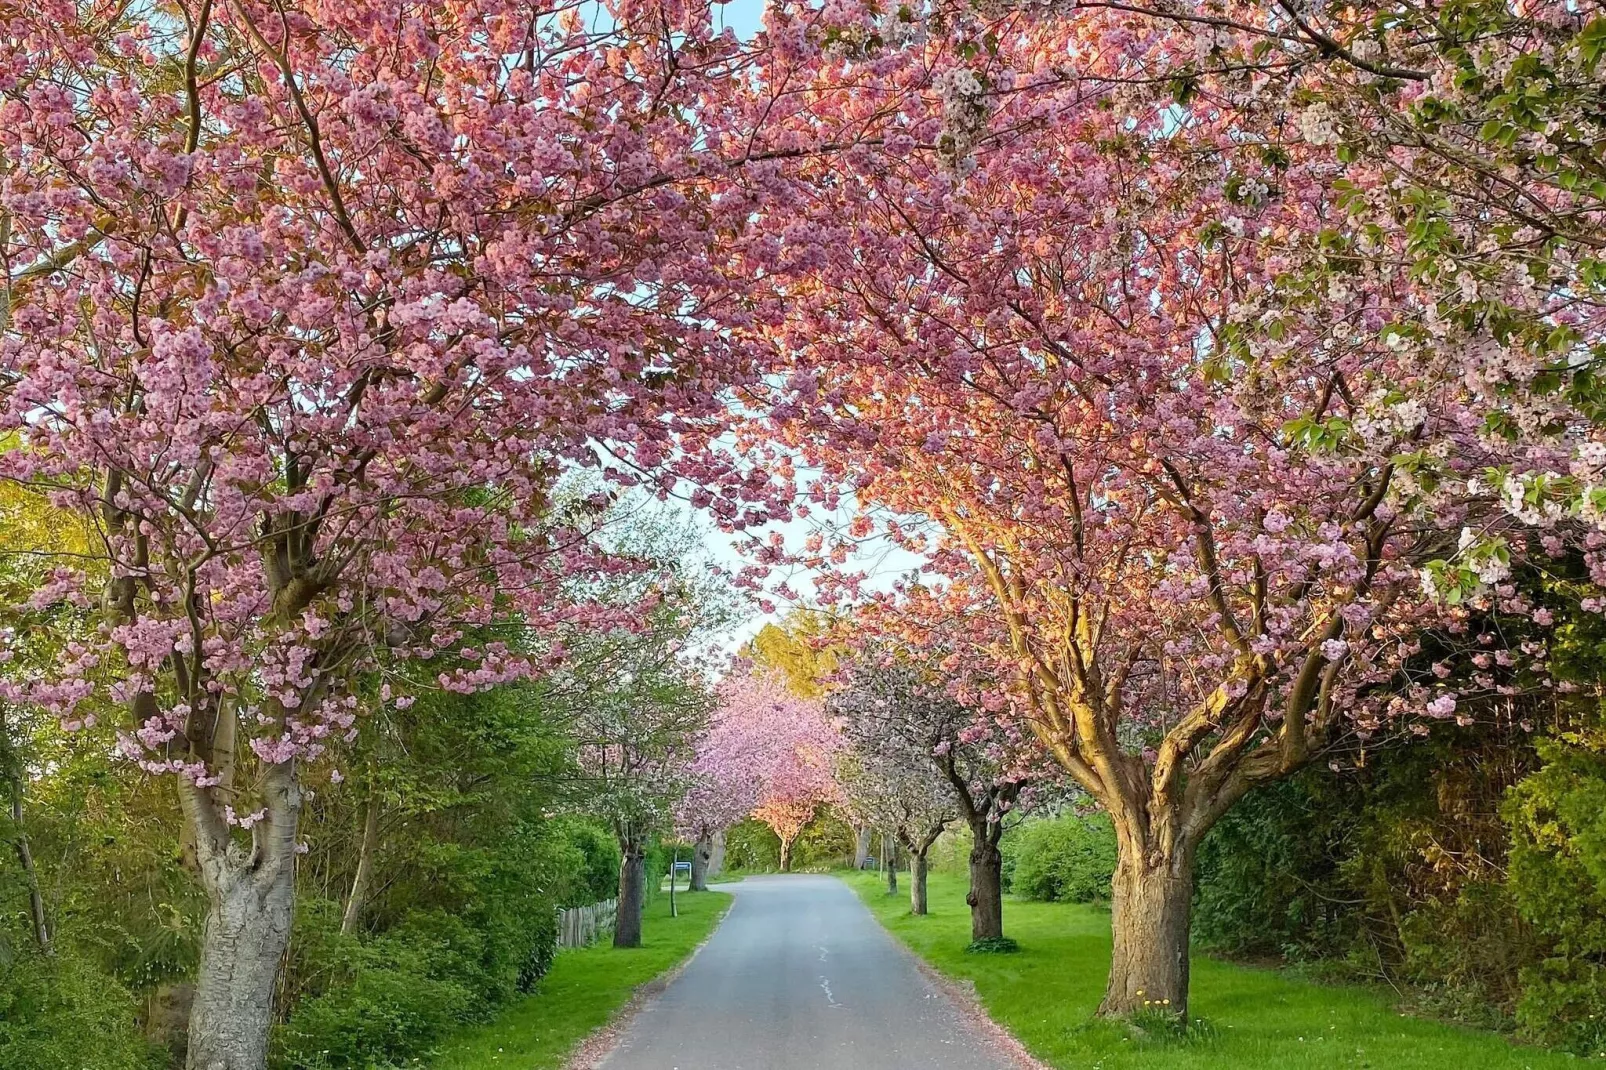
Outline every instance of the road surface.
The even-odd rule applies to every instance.
[[[626,1026],[616,1048],[598,1064],[598,1070],[950,1070],[1019,1070],[1019,1065],[995,1045],[941,989],[927,979],[845,885],[829,876],[752,877],[729,888],[737,898],[710,941],[673,982]]]

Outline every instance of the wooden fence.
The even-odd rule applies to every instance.
[[[587,946],[604,933],[611,931],[615,923],[617,908],[617,900],[608,900],[588,905],[558,911],[558,947],[573,948]]]

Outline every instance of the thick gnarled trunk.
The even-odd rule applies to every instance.
[[[188,1030],[187,1070],[264,1070],[278,974],[289,942],[294,909],[294,863],[301,799],[293,764],[268,767],[263,778],[266,814],[254,828],[250,851],[234,840],[209,791],[181,784],[182,807],[195,832],[201,881],[209,899]]]
[[[1121,858],[1113,879],[1112,918],[1113,954],[1107,990],[1099,1009],[1100,1016],[1127,1017],[1144,1012],[1160,1012],[1186,1018],[1189,986],[1189,945],[1193,881],[1191,852],[1185,852],[1146,866],[1143,859]]]
[[[642,946],[642,924],[646,892],[646,873],[644,844],[634,836],[621,837],[622,854],[619,877],[616,916],[613,945],[617,948],[634,948]]]
[[[973,843],[969,861],[970,888],[966,901],[972,910],[972,942],[1003,939],[1002,904],[1002,855],[997,844],[996,826],[984,825],[973,826]]]
[[[707,877],[714,850],[713,834],[705,832],[694,845],[691,860],[689,891],[707,891]]]

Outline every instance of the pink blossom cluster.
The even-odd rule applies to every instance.
[[[789,843],[813,817],[820,807],[839,800],[832,759],[842,744],[838,728],[818,700],[802,698],[790,692],[776,675],[756,673],[741,664],[719,687],[718,701],[709,730],[700,743],[691,770],[692,786],[681,806],[676,825],[694,839],[719,831],[750,815],[768,823]]]

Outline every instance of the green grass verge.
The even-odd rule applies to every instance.
[[[561,1066],[578,1043],[613,1018],[639,986],[679,964],[709,935],[731,902],[731,894],[713,891],[698,893],[676,893],[680,917],[670,918],[667,896],[656,898],[647,908],[641,949],[619,950],[604,942],[587,948],[561,951],[535,993],[510,1007],[494,1022],[467,1030],[445,1043],[431,1065],[436,1070],[552,1070]]]
[[[1542,1070],[1579,1066],[1580,1060],[1566,1055],[1514,1045],[1501,1036],[1399,1014],[1386,994],[1359,987],[1321,985],[1294,979],[1276,971],[1238,966],[1195,955],[1192,970],[1192,1028],[1187,1035],[1137,1035],[1123,1026],[1092,1019],[1105,982],[1110,959],[1109,914],[1087,906],[1007,901],[1004,929],[1022,948],[1012,955],[965,954],[970,935],[964,879],[935,873],[930,877],[928,917],[909,915],[906,884],[900,880],[900,895],[888,896],[878,874],[848,874],[843,877],[887,928],[915,952],[948,976],[972,981],[987,1011],[1042,1060],[1065,1070],[1272,1070]]]

